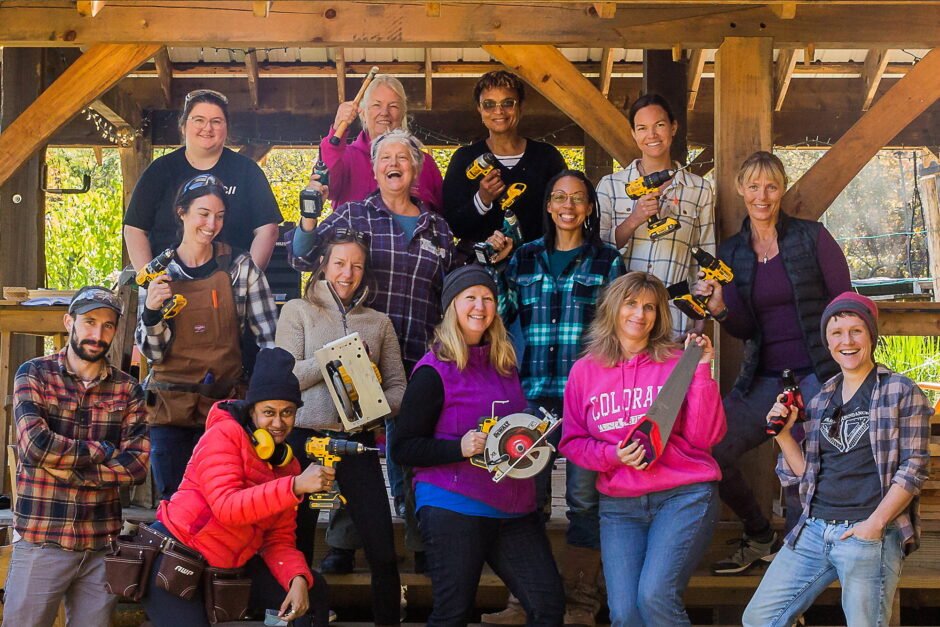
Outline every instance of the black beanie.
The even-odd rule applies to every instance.
[[[470,264],[453,271],[445,277],[442,292],[442,310],[446,311],[449,305],[458,294],[468,288],[479,285],[489,288],[495,297],[498,293],[495,281],[492,277],[480,264]]]
[[[299,382],[293,371],[295,359],[289,352],[279,347],[267,349],[262,349],[257,355],[256,361],[245,400],[249,405],[268,400],[280,400],[293,402],[299,407],[303,405]]]

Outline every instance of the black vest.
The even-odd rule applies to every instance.
[[[781,212],[777,225],[779,251],[788,277],[793,287],[795,303],[806,348],[812,361],[817,378],[823,383],[838,372],[838,365],[833,361],[819,329],[822,314],[829,300],[822,272],[817,261],[816,243],[822,225],[818,222],[791,217]],[[734,285],[753,319],[757,320],[752,295],[757,258],[751,246],[750,218],[745,218],[740,232],[721,244],[718,255],[734,270]],[[741,370],[734,387],[744,394],[749,390],[759,365],[763,332],[758,328],[753,337],[745,341],[745,350]]]

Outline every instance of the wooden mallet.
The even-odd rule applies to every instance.
[[[373,66],[365,78],[356,96],[352,102],[357,107],[364,96],[366,90],[379,70],[378,66]],[[341,137],[347,129],[349,124],[343,119],[336,128],[333,135],[330,139],[330,144],[335,146],[339,145],[341,141]]]

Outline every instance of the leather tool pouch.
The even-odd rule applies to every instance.
[[[162,549],[163,558],[158,569],[155,584],[167,592],[186,600],[190,600],[197,590],[202,578],[205,562],[199,554],[178,543],[172,543]]]
[[[119,536],[117,540],[112,543],[112,549],[104,558],[105,563],[106,589],[109,593],[137,602],[146,595],[152,565],[160,547],[141,542],[138,536]]]
[[[205,571],[204,584],[204,594],[206,614],[210,623],[215,624],[222,622],[242,620],[247,613],[252,579],[245,577],[245,568],[227,569],[207,567]]]

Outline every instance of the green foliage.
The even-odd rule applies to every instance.
[[[98,164],[93,150],[50,148],[47,152],[48,175],[47,188],[67,188],[79,186],[83,173],[92,175],[92,187],[88,193],[74,195],[46,194],[46,286],[53,289],[76,289],[87,284],[100,284],[109,285],[116,281],[121,261],[122,193],[120,160],[117,149],[104,149],[102,163]]]
[[[917,382],[925,382],[940,383],[940,337],[934,336],[923,337],[903,336],[882,336],[875,352],[875,358],[877,362],[885,365]],[[938,396],[936,392],[927,392],[935,403]]]
[[[284,219],[295,223],[299,221],[299,194],[306,186],[319,153],[319,149],[281,149],[272,151],[262,160],[261,167],[269,181]]]

